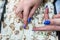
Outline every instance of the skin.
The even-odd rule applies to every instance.
[[[56,14],[58,15],[54,15],[53,19],[47,19],[50,20],[51,24],[50,25],[46,25],[42,27],[36,27],[32,29],[35,31],[60,31],[60,14]]]
[[[21,18],[22,18],[25,25],[27,25],[27,19],[33,16],[33,15],[35,11],[39,6],[42,1],[43,0],[22,0],[18,2],[16,6],[15,4],[15,9],[14,7],[16,15]],[[60,19],[60,14],[54,15],[53,19],[49,19],[48,17],[48,13],[45,13],[45,21],[46,19],[50,20],[51,22],[51,24],[49,25],[47,25],[43,27],[36,28],[36,27],[32,29],[36,31],[41,31],[39,30],[44,31],[49,31],[47,30],[51,31],[55,31],[53,30],[60,31],[60,27],[59,24],[60,26],[59,20],[60,22],[59,17]],[[47,15],[47,18],[46,17]],[[57,23],[57,21],[58,21],[58,22]]]
[[[46,25],[42,27],[36,27],[32,29],[35,31],[60,31],[60,13],[56,15],[54,15],[52,19],[49,19],[49,14],[48,16],[49,11],[48,8],[46,8],[44,14],[44,19],[46,20],[50,20],[51,24],[50,22],[50,25]]]
[[[35,11],[39,6],[41,2],[41,0],[22,0],[18,2],[17,5],[15,5],[14,9],[17,16],[23,19],[24,24],[27,25],[27,19],[33,16],[33,15]]]

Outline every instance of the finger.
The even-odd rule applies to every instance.
[[[17,6],[15,4],[13,10],[14,12],[17,8]]]
[[[60,14],[56,14],[58,15],[54,15],[53,18],[60,18]]]
[[[36,4],[31,10],[29,16],[29,18],[32,17],[36,9],[38,8]]]
[[[20,7],[18,7],[13,10],[15,10],[15,14],[19,17],[22,18],[22,13],[23,9]]]
[[[27,25],[27,21],[29,12],[29,8],[25,7],[24,9],[23,16],[23,20],[25,27]]]
[[[51,25],[60,25],[60,18],[58,19],[49,19]]]
[[[46,19],[44,20],[49,19],[49,13],[48,15],[49,11],[49,10],[48,6],[46,6],[44,14],[44,19]]]
[[[15,11],[15,12],[17,15],[20,11],[21,13],[23,9],[18,7]]]
[[[23,17],[22,16],[22,12],[19,12],[17,15],[18,17],[22,19]]]
[[[34,31],[53,31],[55,27],[56,26],[53,26],[49,25],[49,26],[37,27],[33,28]]]
[[[14,8],[16,14],[22,11],[23,10],[22,5],[18,5],[21,3],[19,3],[15,5]]]
[[[50,26],[38,27],[33,28],[33,31],[60,31],[60,26],[48,25]]]

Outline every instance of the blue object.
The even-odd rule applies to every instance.
[[[26,29],[26,25],[23,25],[23,28]]]
[[[30,23],[32,18],[28,18],[28,23]]]
[[[51,21],[50,23],[50,20],[45,20],[44,23],[46,25],[50,25]]]
[[[48,5],[45,7],[48,8]]]

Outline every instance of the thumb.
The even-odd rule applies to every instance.
[[[47,19],[49,20],[45,20],[44,23],[46,25],[60,25],[60,19]]]

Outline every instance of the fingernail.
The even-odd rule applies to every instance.
[[[46,8],[48,7],[47,5]]]
[[[26,29],[26,25],[23,25],[23,28]]]
[[[30,23],[32,18],[28,18],[28,23]]]
[[[51,21],[50,23],[50,20],[45,20],[44,23],[46,25],[50,25]]]

